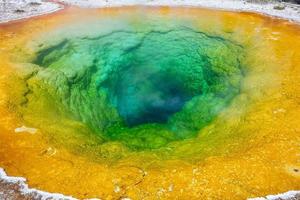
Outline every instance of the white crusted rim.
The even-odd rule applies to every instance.
[[[8,176],[5,172],[3,168],[0,168],[0,180],[4,183],[18,185],[19,187],[18,193],[19,192],[23,195],[30,195],[37,198],[38,199],[45,200],[49,199],[56,200],[77,200],[77,199],[71,196],[66,196],[62,194],[56,193],[51,193],[32,188],[29,188],[25,178],[21,177],[16,177]],[[274,195],[269,195],[265,197],[250,198],[247,200],[287,200],[295,198],[296,196],[300,196],[300,191],[288,191],[288,192],[280,194]],[[88,200],[101,200],[98,198],[92,198]],[[124,198],[121,200],[130,200],[130,198]],[[1,192],[0,194],[0,199],[2,199]]]
[[[97,8],[110,7],[131,6],[137,5],[146,6],[177,6],[200,7],[236,11],[241,11],[258,13],[274,17],[286,19],[299,23],[300,23],[300,5],[285,3],[267,3],[263,4],[255,3],[250,3],[245,0],[138,0],[117,0],[119,1],[111,0],[58,0],[55,2],[51,0],[47,2],[40,0],[25,0],[21,1],[15,0],[8,3],[4,3],[5,1],[0,2],[0,23],[41,15],[51,13],[63,9],[63,7],[60,3],[72,5],[87,8]],[[273,9],[277,6],[280,6],[285,9]],[[40,5],[31,5],[32,2],[38,3]],[[23,12],[15,12],[20,9]]]
[[[255,3],[250,3],[245,0],[142,0],[138,1],[134,0],[120,0],[116,1],[112,0],[59,0],[62,2],[71,5],[75,5],[80,7],[91,8],[111,7],[130,6],[138,5],[145,6],[178,6],[201,7],[219,9],[225,10],[253,12],[271,16],[290,20],[296,22],[300,23],[300,5],[293,4],[287,3],[267,3],[263,4]],[[276,6],[281,6],[281,9],[275,9]]]
[[[251,198],[247,199],[250,200],[280,200],[278,199],[283,200],[287,200],[295,198],[297,195],[300,196],[300,192],[299,190],[297,191],[289,191],[285,193],[274,195],[269,195],[265,197]]]

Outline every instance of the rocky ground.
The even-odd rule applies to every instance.
[[[26,179],[21,177],[8,177],[2,168],[0,168],[0,200],[75,200],[75,199],[71,197],[65,196],[61,194],[50,193],[34,189],[29,188],[27,184],[26,183]]]
[[[0,23],[6,22],[19,19],[26,18],[34,16],[42,15],[42,14],[54,12],[58,10],[63,8],[63,6],[59,4],[50,2],[48,2],[41,0],[1,0],[0,3]]]
[[[20,186],[18,184],[14,183],[6,183],[5,181],[1,180],[0,183],[0,199],[11,200],[30,200],[34,199],[39,200],[42,198],[34,198],[34,196],[30,194],[22,194],[20,190]]]

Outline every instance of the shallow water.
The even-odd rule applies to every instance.
[[[1,26],[0,58],[3,71],[0,78],[0,106],[1,114],[0,166],[5,168],[10,175],[23,176],[29,180],[29,185],[52,192],[57,192],[81,198],[96,197],[107,199],[116,199],[127,196],[133,199],[209,199],[242,199],[290,190],[299,189],[298,158],[299,130],[299,88],[300,28],[290,23],[251,14],[216,11],[192,8],[167,8],[126,7],[118,8],[88,10],[71,8],[60,13]],[[37,130],[33,135],[26,132],[14,133],[15,129],[23,126]]]

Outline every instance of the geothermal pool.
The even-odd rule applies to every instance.
[[[0,60],[2,71],[0,78],[0,165],[9,175],[26,177],[30,186],[50,192],[56,192],[79,198],[121,199],[126,197],[136,199],[243,199],[300,189],[299,141],[300,121],[299,113],[300,27],[290,22],[248,13],[239,13],[192,8],[142,7],[124,7],[120,8],[86,9],[70,8],[58,13],[12,23],[0,25]]]

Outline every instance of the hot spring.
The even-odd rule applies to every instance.
[[[121,8],[91,9],[69,8],[60,13],[7,25],[0,29],[0,62],[3,70],[0,79],[0,109],[1,113],[0,130],[0,164],[9,174],[27,177],[29,185],[51,192],[57,192],[82,198],[121,199],[127,197],[135,199],[242,199],[299,188],[299,175],[291,169],[298,169],[296,145],[300,135],[296,133],[299,120],[298,87],[300,36],[300,27],[291,23],[254,14],[207,10],[196,8],[140,7],[123,7]]]

